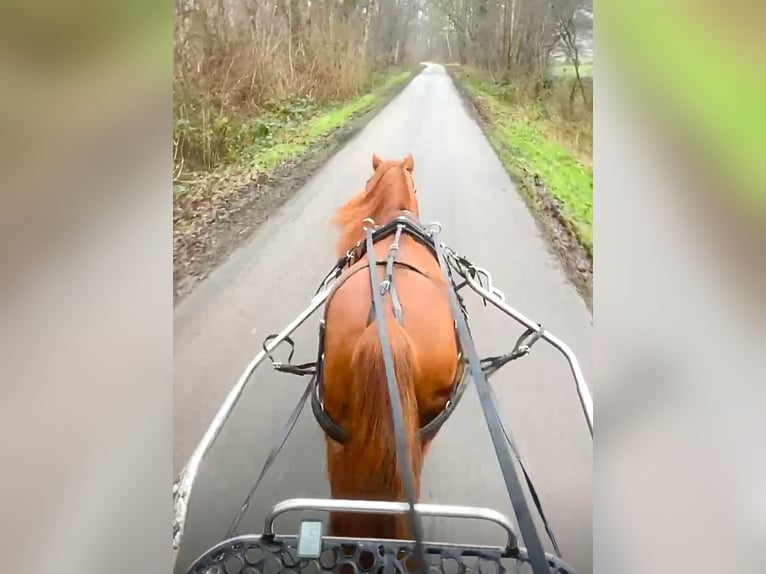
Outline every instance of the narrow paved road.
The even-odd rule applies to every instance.
[[[371,173],[371,154],[398,158],[413,153],[422,220],[442,222],[444,241],[491,271],[510,303],[568,342],[580,358],[586,377],[590,378],[592,316],[550,252],[529,211],[443,68],[431,64],[415,80],[312,178],[299,193],[175,309],[174,440],[174,473],[181,469],[229,389],[269,333],[277,332],[304,308],[333,260],[334,231],[328,223],[334,209],[359,190]],[[538,489],[566,559],[582,574],[592,571],[592,446],[565,360],[556,351],[541,344],[528,356],[492,378],[507,420]],[[179,566],[184,569],[200,552],[221,539],[270,449],[274,433],[289,414],[306,381],[274,373],[266,366],[259,369],[203,467],[195,488]],[[510,507],[476,395],[471,386],[459,408],[437,437],[425,466],[423,501],[488,506],[510,513]],[[328,496],[321,431],[306,408],[280,458],[265,479],[240,530],[261,531],[264,510],[285,497]],[[471,325],[482,356],[509,350],[522,328],[467,293]],[[502,543],[500,529],[470,522],[426,521],[428,539],[453,542]],[[316,319],[296,335],[297,361],[313,360],[316,347]],[[297,517],[284,517],[277,525],[278,531],[295,530]]]

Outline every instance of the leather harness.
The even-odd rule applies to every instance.
[[[311,399],[312,410],[319,425],[332,440],[341,443],[345,442],[347,438],[345,431],[335,423],[324,409],[323,402],[323,366],[326,317],[332,297],[345,282],[358,272],[370,268],[373,260],[375,266],[386,266],[385,278],[381,284],[381,296],[387,294],[391,295],[394,314],[397,321],[402,325],[404,320],[403,311],[393,281],[393,271],[395,267],[402,267],[431,279],[427,274],[413,265],[397,259],[401,235],[405,232],[419,243],[427,247],[438,262],[436,249],[428,229],[424,227],[406,210],[401,215],[388,223],[372,231],[371,235],[373,243],[390,236],[395,236],[385,260],[374,260],[374,253],[368,262],[358,266],[338,280],[325,306],[325,316],[320,323],[318,355],[312,388]],[[421,440],[427,440],[433,437],[454,411],[465,389],[467,380],[465,365],[460,349],[457,358],[458,367],[452,387],[452,393],[445,407],[420,429]],[[361,241],[349,252],[344,266],[347,270],[369,253],[367,242]],[[367,325],[375,321],[375,305],[371,302]],[[465,308],[461,300],[461,312],[466,315]]]

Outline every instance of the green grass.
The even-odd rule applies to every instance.
[[[551,75],[559,77],[573,78],[576,77],[575,69],[574,65],[568,64],[552,64],[549,68]],[[581,63],[579,67],[580,77],[593,77],[593,62],[588,62],[586,63]]]
[[[280,130],[276,132],[275,142],[264,149],[255,152],[250,162],[263,170],[269,172],[286,162],[297,158],[319,140],[337,130],[358,114],[368,111],[390,90],[405,82],[411,75],[411,70],[393,72],[389,75],[378,74],[376,85],[372,91],[348,102],[319,108],[306,117],[301,118],[298,122],[289,122]]]
[[[301,155],[309,145],[300,141],[288,141],[278,143],[260,153],[255,154],[253,158],[253,164],[262,170],[268,172],[272,171],[287,159]]]
[[[380,83],[374,90],[344,105],[327,110],[309,124],[306,136],[310,139],[321,137],[341,126],[356,114],[366,111],[374,106],[383,94],[405,82],[412,75],[408,69],[391,75],[376,78]]]
[[[488,137],[507,170],[517,182],[523,182],[525,174],[536,174],[542,179],[550,193],[559,203],[563,216],[576,232],[579,241],[588,252],[592,252],[593,241],[592,232],[593,221],[592,216],[592,170],[582,164],[571,151],[546,136],[544,121],[530,118],[528,113],[512,103],[514,90],[506,86],[494,84],[473,73],[457,72],[462,84],[477,102]]]
[[[327,134],[342,125],[356,114],[370,108],[378,99],[380,95],[374,94],[367,94],[346,105],[331,109],[322,114],[315,120],[309,124],[307,132],[307,137],[312,138],[317,138]]]
[[[344,105],[328,109],[309,124],[306,135],[310,139],[319,138],[335,130],[344,124],[355,115],[368,110],[374,106],[386,92],[407,81],[413,73],[409,70],[405,70],[387,76],[378,74],[375,78],[377,86],[371,92]]]

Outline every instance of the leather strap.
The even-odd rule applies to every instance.
[[[561,552],[554,534],[543,510],[540,499],[528,473],[523,463],[515,443],[512,439],[510,433],[500,417],[500,424],[506,440],[512,451],[521,469],[536,508],[540,516],[550,540],[556,553],[557,557],[561,558]],[[492,398],[493,408],[499,413],[500,411],[495,393],[490,385],[490,394]]]
[[[393,358],[384,317],[380,282],[378,278],[374,249],[372,230],[368,228],[366,232],[367,253],[369,261],[370,276],[373,298],[373,303],[376,310],[378,332],[380,339],[393,420],[396,451],[399,472],[404,486],[405,493],[409,507],[408,515],[410,520],[410,526],[415,539],[415,556],[420,570],[426,567],[425,554],[423,546],[423,537],[422,520],[415,508],[415,492],[411,474],[412,464],[407,447],[401,401],[394,366]]]
[[[279,432],[274,446],[268,456],[256,481],[244,501],[240,510],[235,517],[230,526],[226,536],[227,539],[233,537],[237,528],[249,506],[255,492],[262,480],[280,452],[299,417],[305,403],[311,392],[313,385],[313,378],[305,388],[299,400],[290,416]]]
[[[403,226],[408,235],[421,244],[429,249],[434,256],[436,256],[435,246],[427,228],[426,228],[409,213],[405,212],[385,224],[378,227],[373,230],[373,243],[394,233],[399,225]],[[350,251],[351,256],[346,259],[347,265],[359,260],[366,254],[367,248],[366,239],[357,243]]]
[[[385,294],[385,292],[389,292],[391,296],[394,314],[398,322],[401,324],[403,320],[401,306],[393,280],[393,274],[394,266],[399,249],[399,243],[403,225],[397,225],[394,242],[390,245],[386,261],[386,266],[385,279],[381,286],[381,295]]]

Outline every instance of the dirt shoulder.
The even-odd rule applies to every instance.
[[[469,112],[478,122],[526,202],[547,239],[552,250],[556,254],[569,278],[588,306],[592,310],[592,283],[593,279],[592,238],[590,234],[590,222],[572,215],[569,203],[556,198],[550,188],[551,174],[544,174],[535,169],[535,165],[525,160],[524,144],[513,129],[514,121],[512,117],[498,114],[497,102],[467,87],[454,67],[447,67],[448,72],[461,95]],[[588,195],[588,220],[592,203],[592,174],[590,174],[590,190],[585,190],[584,195]]]
[[[187,294],[236,248],[246,241],[273,212],[282,205],[304,184],[306,180],[414,79],[423,68],[418,66],[405,75],[346,105],[347,113],[340,124],[328,128],[321,125],[324,118],[318,117],[317,127],[310,139],[301,142],[299,151],[288,153],[271,169],[231,166],[199,175],[190,183],[191,191],[178,194],[174,191],[174,303],[178,303]]]

